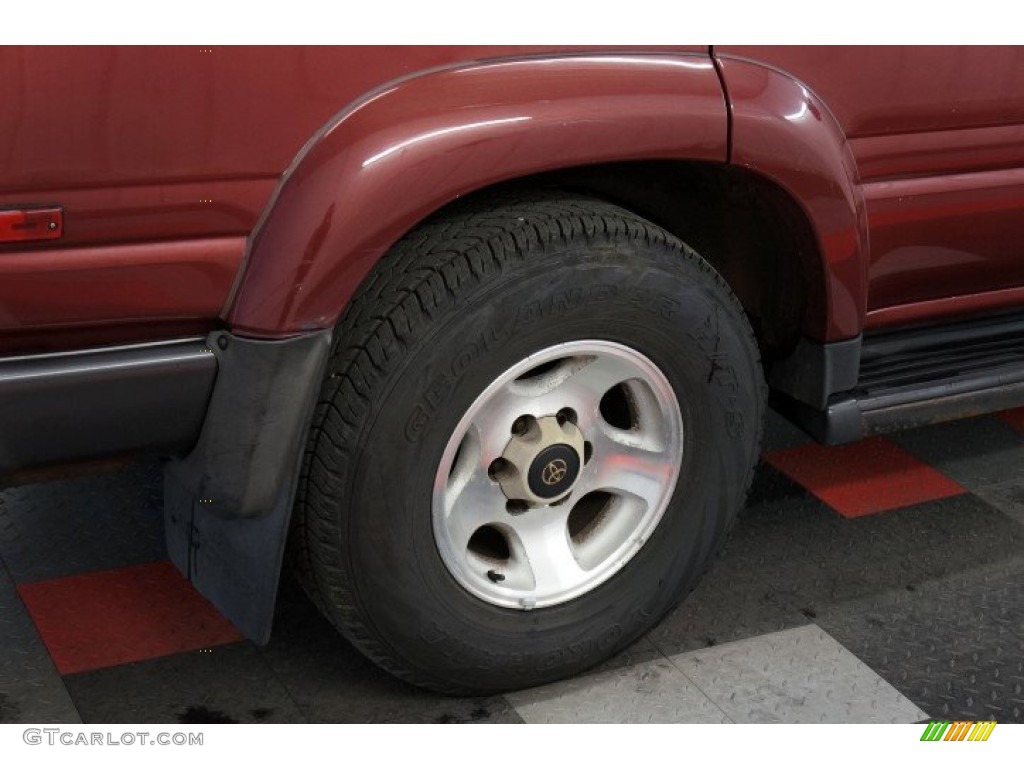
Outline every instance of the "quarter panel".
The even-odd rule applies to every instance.
[[[720,48],[732,55],[749,56],[791,74],[827,103],[847,139],[856,163],[854,180],[863,187],[870,245],[867,276],[867,327],[885,327],[894,323],[939,321],[963,314],[1015,306],[1016,287],[1024,286],[1024,215],[1024,48],[1003,46],[757,47]]]
[[[827,102],[845,134],[852,138],[1013,124],[1024,111],[1024,47],[1003,46],[715,46],[718,53],[766,62],[796,77]]]

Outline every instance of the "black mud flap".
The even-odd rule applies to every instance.
[[[165,467],[165,524],[169,555],[178,568],[246,637],[262,645],[269,640],[289,520],[307,435],[330,347],[330,330],[281,341],[246,340],[223,332],[212,333],[207,342],[218,358],[218,372],[206,419],[196,446],[184,459],[170,462]]]

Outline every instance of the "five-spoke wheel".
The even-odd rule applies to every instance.
[[[588,340],[557,344],[528,357],[502,374],[480,395],[460,421],[445,450],[436,475],[433,498],[434,533],[441,556],[455,580],[475,596],[495,605],[526,610],[558,604],[587,592],[613,576],[638,552],[660,521],[675,487],[682,455],[683,427],[678,403],[668,380],[648,358],[622,344]]]

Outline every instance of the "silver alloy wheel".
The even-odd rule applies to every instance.
[[[676,487],[683,447],[683,426],[678,402],[668,380],[648,358],[624,345],[598,339],[557,344],[530,356],[501,374],[471,405],[448,442],[435,477],[432,506],[434,536],[443,561],[457,582],[476,597],[495,605],[526,610],[563,603],[588,592],[615,575],[642,547],[659,523]]]

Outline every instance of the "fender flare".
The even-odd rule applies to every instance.
[[[761,175],[788,192],[802,208],[816,235],[824,281],[823,290],[810,290],[805,333],[818,341],[829,342],[853,338],[861,333],[867,306],[868,234],[865,203],[854,157],[840,124],[824,102],[805,85],[787,73],[758,62],[723,55],[716,58],[730,104],[731,131],[730,162]]]
[[[307,144],[281,183],[260,226],[250,238],[246,259],[225,319],[235,333],[260,338],[278,338],[333,326],[365,276],[392,244],[430,214],[459,197],[496,183],[550,170],[617,161],[667,159],[725,162],[727,158],[727,111],[720,81],[709,56],[698,54],[639,54],[541,57],[467,64],[406,78],[375,91],[342,112]]]

